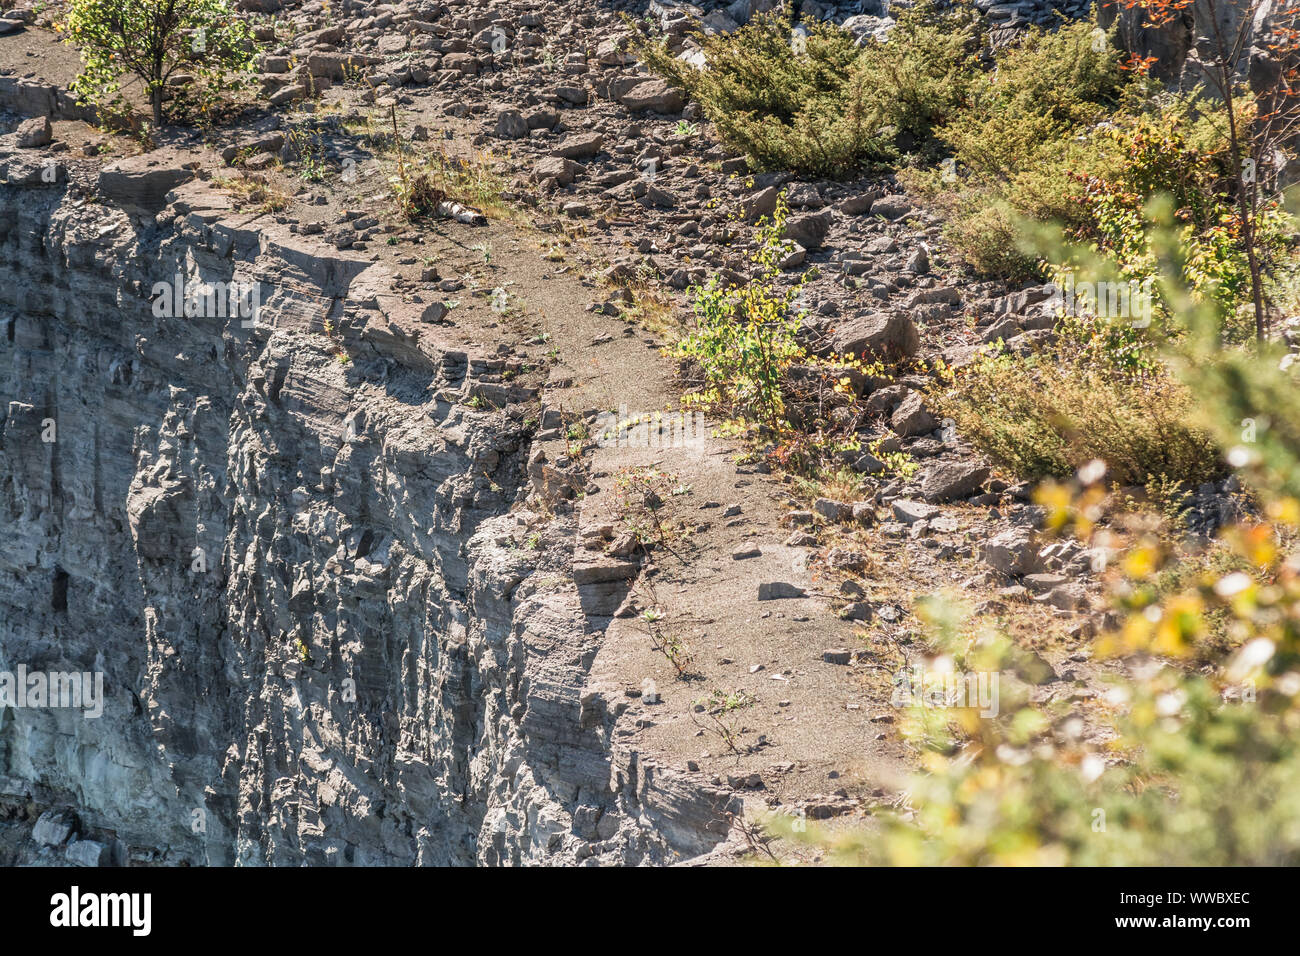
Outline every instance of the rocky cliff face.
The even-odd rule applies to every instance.
[[[728,798],[612,747],[612,717],[599,694],[583,692],[596,649],[568,570],[573,515],[544,519],[514,506],[527,491],[529,387],[509,384],[505,360],[435,339],[419,321],[422,306],[394,294],[382,269],[240,223],[200,182],[181,186],[174,204],[157,210],[159,184],[138,168],[96,201],[62,169],[52,185],[11,167],[0,193],[0,511],[0,671],[102,671],[105,713],[97,719],[66,709],[0,707],[0,808],[10,821],[0,852],[13,861],[293,864],[506,864],[542,861],[663,862],[706,852],[727,834]],[[177,276],[261,290],[256,324],[236,317],[157,315],[158,287]],[[546,535],[545,561],[523,560],[519,545],[527,535]],[[487,393],[503,411],[479,410],[470,398]]]
[[[1151,16],[1141,7],[1126,8],[1120,3],[1104,3],[1098,6],[1098,22],[1108,29],[1115,25],[1119,43],[1137,56],[1155,58],[1150,69],[1153,75],[1187,91],[1200,87],[1213,94],[1217,88],[1210,66],[1222,55],[1237,49],[1236,69],[1256,93],[1265,94],[1278,88],[1282,72],[1293,65],[1281,62],[1269,38],[1270,32],[1280,26],[1277,19],[1283,6],[1267,2],[1254,4],[1240,0],[1221,0],[1217,3],[1195,0],[1180,9],[1172,10],[1167,20],[1153,25]]]

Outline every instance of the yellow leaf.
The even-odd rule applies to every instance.
[[[1274,503],[1271,509],[1272,518],[1280,523],[1292,526],[1300,525],[1300,501],[1293,497],[1286,497]]]
[[[930,751],[922,755],[921,759],[921,763],[924,769],[931,773],[940,774],[946,769],[948,761],[944,756],[936,752]]]
[[[1151,574],[1156,569],[1156,556],[1155,549],[1148,546],[1140,546],[1127,554],[1123,562],[1123,567],[1125,574],[1132,578],[1141,579]]]

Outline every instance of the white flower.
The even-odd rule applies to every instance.
[[[1104,476],[1107,470],[1105,462],[1099,459],[1093,459],[1078,469],[1077,477],[1081,484],[1086,485],[1090,485],[1094,484]]]
[[[1258,637],[1246,643],[1238,652],[1228,668],[1228,676],[1230,680],[1236,681],[1244,679],[1270,660],[1275,652],[1275,644],[1271,639],[1264,637]]]
[[[1300,673],[1294,671],[1290,671],[1277,679],[1275,683],[1276,689],[1281,693],[1288,696],[1294,696],[1300,693]]]
[[[1089,754],[1083,760],[1080,767],[1081,773],[1085,781],[1091,783],[1100,777],[1106,768],[1105,762],[1102,758],[1095,754]]]
[[[1027,751],[1015,748],[1005,743],[999,745],[996,750],[997,757],[1004,763],[1013,766],[1020,766],[1029,762],[1031,756]]]
[[[1156,712],[1163,717],[1169,717],[1178,714],[1182,707],[1185,696],[1182,691],[1172,691],[1159,696],[1156,701]]]
[[[1222,598],[1230,598],[1243,591],[1251,585],[1252,579],[1243,572],[1234,572],[1220,579],[1214,586],[1215,593]]]
[[[1241,468],[1251,464],[1256,458],[1255,453],[1250,449],[1240,445],[1234,447],[1227,452],[1227,460],[1230,465],[1235,468]]]

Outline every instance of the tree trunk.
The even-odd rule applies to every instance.
[[[1262,291],[1263,283],[1262,271],[1257,254],[1254,222],[1253,219],[1248,230],[1245,243],[1251,282],[1252,303],[1254,312],[1257,342],[1262,343],[1266,340],[1268,334],[1267,311],[1264,304]]]
[[[163,90],[161,84],[152,89],[151,97],[153,118],[153,122],[155,129],[160,129],[163,125]]]

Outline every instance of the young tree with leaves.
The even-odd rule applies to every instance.
[[[1262,218],[1278,203],[1285,158],[1300,137],[1300,0],[1117,0],[1121,9],[1141,12],[1146,27],[1158,28],[1179,20],[1189,21],[1195,33],[1190,62],[1224,107],[1225,138],[1230,155],[1230,185],[1237,211],[1237,228],[1250,273],[1250,290],[1258,340],[1266,339],[1269,325],[1265,286],[1268,269],[1260,239]],[[1250,80],[1263,78],[1255,90]]]
[[[244,21],[237,18],[228,0],[72,0],[69,16],[63,27],[66,41],[80,48],[84,67],[72,88],[83,100],[100,105],[120,105],[122,77],[132,75],[140,79],[150,103],[154,127],[164,125],[164,92],[169,80],[180,71],[193,75],[195,82],[219,82],[228,72],[247,70],[254,54],[251,32]]]

